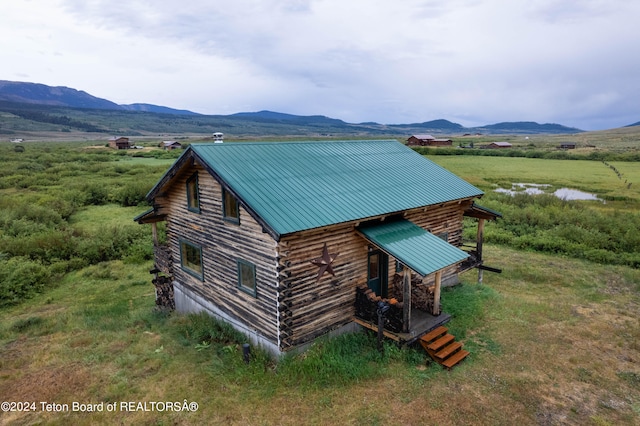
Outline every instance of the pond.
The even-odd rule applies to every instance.
[[[574,189],[566,188],[562,188],[558,189],[553,192],[548,192],[546,191],[552,186],[548,184],[522,183],[513,183],[511,189],[498,188],[494,191],[497,192],[512,195],[523,193],[531,195],[536,195],[548,193],[564,200],[587,200],[604,201],[593,194]]]

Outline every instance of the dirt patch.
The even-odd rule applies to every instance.
[[[85,394],[85,389],[88,383],[91,383],[91,374],[87,368],[79,365],[70,365],[61,367],[47,367],[36,370],[32,369],[27,373],[23,374],[19,371],[8,372],[12,379],[0,381],[0,394],[12,401],[46,401],[62,403],[72,400],[77,400],[80,396]]]

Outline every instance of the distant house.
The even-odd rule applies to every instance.
[[[182,149],[182,145],[179,142],[175,141],[164,141],[159,145],[165,150],[166,150]]]
[[[490,149],[494,149],[511,148],[512,146],[512,144],[508,142],[493,142],[488,145],[486,145],[486,148]]]
[[[575,149],[576,147],[576,143],[562,143],[561,145],[560,143],[559,149]]]
[[[451,139],[443,138],[440,138],[433,140],[431,144],[433,146],[452,146],[452,141]]]
[[[407,145],[412,146],[452,146],[452,139],[438,139],[430,135],[412,135],[407,141]]]
[[[431,135],[425,134],[423,134],[419,135],[413,135],[409,137],[407,141],[407,145],[412,146],[427,146],[431,143],[430,142],[436,140],[434,139],[436,138]]]
[[[222,142],[224,138],[224,134],[221,132],[216,132],[211,136],[213,136],[213,140],[220,143],[221,142]]]
[[[129,140],[129,138],[125,137],[114,137],[116,136],[109,138],[109,147],[115,149],[129,149],[131,146]]]
[[[201,143],[190,145],[146,196],[153,207],[135,218],[136,222],[152,224],[155,254],[155,271],[167,275],[155,277],[156,286],[172,283],[166,293],[180,313],[204,310],[248,334],[249,338],[277,355],[301,347],[326,333],[363,327],[377,329],[378,301],[390,304],[384,335],[400,342],[413,342],[450,318],[440,308],[441,286],[457,284],[459,272],[482,266],[482,236],[485,222],[501,215],[477,205],[475,201],[483,195],[482,191],[396,141],[342,141],[338,142]],[[468,252],[462,250],[464,216],[478,219],[477,245]],[[157,222],[166,222],[166,243],[159,243]],[[157,302],[166,294],[157,286]]]

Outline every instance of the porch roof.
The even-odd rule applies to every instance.
[[[419,226],[407,220],[377,223],[372,225],[363,225],[357,228],[362,235],[386,253],[392,256],[411,269],[422,276],[428,275],[449,266],[465,260],[469,255],[465,252],[450,244],[438,237],[426,231]]]

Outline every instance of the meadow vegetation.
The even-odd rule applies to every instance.
[[[386,341],[383,355],[377,351],[375,336],[365,333],[320,340],[306,352],[276,361],[252,346],[250,363],[243,362],[242,345],[247,339],[225,324],[204,315],[175,315],[156,309],[149,271],[152,265],[150,228],[133,223],[132,218],[148,208],[143,197],[178,154],[153,150],[117,152],[92,143],[28,143],[23,152],[16,152],[12,143],[0,145],[0,401],[37,401],[37,412],[0,412],[0,424],[353,424],[619,425],[640,423],[640,293],[639,232],[640,170],[635,162],[569,161],[535,158],[436,156],[430,158],[486,191],[480,204],[503,213],[503,218],[486,226],[486,264],[504,269],[502,275],[485,273],[483,286],[477,284],[474,270],[463,275],[461,285],[442,291],[443,310],[453,315],[448,327],[472,354],[464,363],[449,372],[430,362],[419,348],[400,348]],[[129,401],[185,401],[198,403],[198,411],[44,412],[39,402],[119,403]],[[533,182],[594,192],[607,203],[562,201],[550,195],[512,197],[493,190],[517,182]],[[622,179],[606,165],[614,164]]]
[[[0,307],[18,302],[52,286],[66,273],[101,262],[119,259],[132,263],[151,260],[152,250],[148,243],[149,230],[139,226],[131,220],[122,220],[121,211],[126,211],[133,217],[146,204],[145,195],[167,166],[163,163],[153,166],[139,163],[136,158],[98,146],[75,144],[45,143],[41,144],[28,144],[24,151],[16,150],[13,144],[1,144],[0,196]],[[158,151],[155,156],[176,158],[176,154]]]

